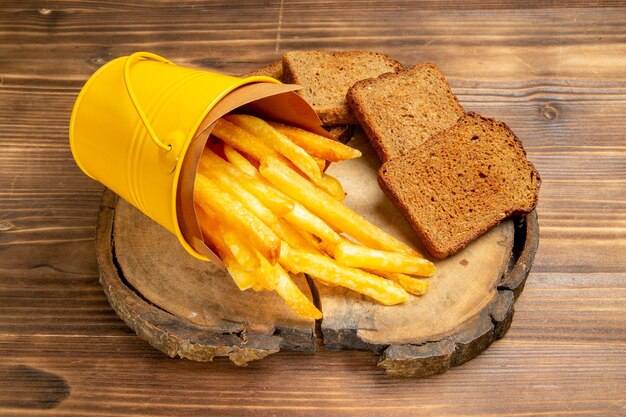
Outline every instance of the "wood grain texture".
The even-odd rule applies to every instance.
[[[0,378],[3,382],[0,399],[22,397],[28,388],[39,399],[61,400],[57,376],[68,382],[69,395],[50,409],[24,409],[2,402],[0,414],[8,416],[163,415],[402,415],[449,416],[472,415],[588,415],[619,416],[626,412],[626,175],[626,11],[622,1],[427,1],[351,2],[273,1],[251,2],[161,1],[155,2],[81,1],[3,1],[0,8],[0,302]],[[299,48],[379,50],[407,64],[430,61],[438,63],[465,108],[506,122],[521,139],[544,181],[537,210],[541,228],[541,243],[509,333],[480,356],[449,373],[420,381],[385,378],[372,353],[321,352],[310,356],[282,352],[241,370],[224,360],[203,364],[167,358],[138,338],[112,311],[98,282],[94,237],[102,186],[83,175],[72,160],[67,140],[69,114],[80,87],[99,66],[117,56],[147,49],[185,65],[238,75],[276,60],[285,51]]]

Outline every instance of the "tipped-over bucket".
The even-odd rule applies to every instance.
[[[186,213],[193,213],[193,193],[188,191],[186,198],[192,201],[180,202],[179,178],[189,148],[193,141],[202,141],[199,146],[194,146],[194,162],[187,182],[193,182],[201,150],[208,137],[213,122],[223,114],[240,106],[260,100],[255,109],[264,114],[263,98],[268,115],[281,114],[275,107],[299,108],[292,118],[305,118],[304,124],[320,130],[319,121],[307,104],[291,91],[296,88],[281,88],[278,81],[268,77],[250,77],[245,79],[178,66],[163,58],[150,53],[140,52],[127,57],[118,58],[101,67],[87,82],[76,100],[70,123],[70,146],[77,164],[89,176],[99,181],[178,237],[187,251],[198,258],[215,260],[215,255],[200,243],[203,239],[193,239],[194,233],[181,230],[181,206],[192,207]],[[210,117],[210,111],[228,95],[228,105],[222,105],[219,112]],[[195,219],[185,219],[188,224],[198,225]]]

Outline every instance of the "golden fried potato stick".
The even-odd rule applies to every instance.
[[[381,270],[376,270],[364,267],[360,267],[366,272],[389,279],[397,283],[408,292],[414,295],[423,295],[427,290],[430,285],[426,282],[412,276],[401,273]],[[330,245],[322,243],[321,246],[325,253],[329,254],[330,256],[334,256],[336,245]],[[364,265],[368,262],[359,262],[360,265]],[[369,251],[371,249],[364,247],[360,247]],[[353,244],[346,239],[343,241]],[[397,254],[396,252],[392,252],[393,255]],[[336,259],[339,264],[343,264]],[[386,254],[390,253],[382,251]]]
[[[283,236],[282,240],[286,241],[291,246],[295,248],[311,251],[315,253],[321,253],[321,252],[318,246],[318,242],[313,235],[304,230],[298,230],[292,225],[283,219],[280,219]]]
[[[196,212],[204,238],[216,251],[217,255],[222,259],[227,270],[235,283],[241,291],[253,287],[256,283],[255,275],[251,272],[255,270],[260,266],[259,259],[253,254],[252,250],[244,245],[240,246],[236,249],[231,246],[227,245],[222,236],[220,229],[219,222],[214,213],[209,214],[200,207],[196,205]]]
[[[241,171],[249,175],[260,178],[261,176],[256,166],[254,166],[251,162],[235,149],[228,144],[224,144],[224,152],[227,159],[230,163]],[[345,192],[339,181],[335,178],[323,172],[319,178],[309,179],[320,188],[335,198],[341,201],[345,198]],[[320,160],[323,165],[326,161]],[[295,172],[301,173],[297,169]]]
[[[260,266],[255,275],[257,281],[263,288],[271,291],[275,290],[279,282],[279,276],[278,271],[274,267],[278,263],[272,264],[267,259],[257,252],[259,254]]]
[[[207,147],[204,150],[200,160],[199,172],[209,176],[213,171],[217,175],[229,175],[238,180],[247,190],[261,201],[267,207],[276,214],[280,216],[293,210],[294,202],[292,199],[285,196],[274,188],[266,183],[264,179],[252,177],[236,168],[232,165],[224,160]]]
[[[327,166],[327,161],[321,158],[316,157],[312,157],[318,166],[320,170],[321,173],[323,173]]]
[[[278,283],[275,290],[278,294],[286,303],[293,310],[302,317],[310,319],[318,319],[322,317],[322,314],[305,295],[300,290],[295,284],[287,272],[278,264],[272,266],[276,269],[278,277]]]
[[[313,179],[311,180],[314,184],[327,193],[332,197],[339,201],[343,201],[346,194],[340,182],[334,177],[328,174],[324,173],[319,179]]]
[[[336,229],[345,232],[361,243],[372,248],[416,255],[416,251],[397,239],[371,223],[358,214],[316,187],[301,176],[294,174],[292,170],[279,160],[269,157],[260,167],[261,174],[280,191],[298,202]]]
[[[346,266],[369,269],[379,271],[393,272],[423,276],[431,276],[436,272],[436,268],[433,263],[423,258],[402,253],[372,249],[364,246],[357,245],[347,241],[343,241],[332,248],[332,253],[335,260],[339,263]]]
[[[230,226],[246,236],[252,246],[256,249],[273,264],[277,260],[280,250],[280,240],[277,235],[246,207],[228,193],[224,192],[212,181],[201,173],[196,176],[194,191],[194,199],[197,204],[209,211],[215,212],[220,218]]]
[[[315,160],[303,149],[297,145],[283,134],[261,119],[253,116],[240,114],[224,115],[224,119],[240,127],[262,141],[266,145],[285,157],[286,159],[290,161],[303,173],[308,177],[312,179],[317,179],[321,178],[321,172]]]
[[[238,175],[235,179],[242,182],[244,186],[250,190],[259,200],[277,215],[284,217],[293,225],[302,229],[297,232],[303,234],[307,241],[311,242],[312,234],[321,238],[325,237],[329,242],[338,242],[336,238],[328,239],[329,234],[324,232],[328,231],[333,232],[323,221],[312,214],[303,207],[287,197],[274,188],[270,186],[271,191],[260,187],[252,187],[242,175]],[[224,148],[226,155],[234,161],[240,158],[242,159],[232,164],[241,171],[247,173],[255,178],[261,179],[265,185],[265,180],[261,175],[258,169],[252,164],[236,150],[226,144]],[[279,204],[277,210],[273,200],[280,199],[273,196],[279,197],[280,196],[289,201],[290,209],[284,208]],[[231,169],[223,170],[219,169],[224,175],[233,173]],[[290,213],[296,205],[299,206],[294,215]],[[306,224],[307,221],[314,224]],[[343,188],[340,192],[343,194]],[[338,234],[334,235],[338,238]]]
[[[229,194],[244,205],[271,229],[277,234],[279,219],[277,215],[264,205],[251,193],[247,190],[240,180],[233,177],[227,172],[221,172],[218,170],[212,170],[208,172],[203,171],[202,175],[206,175],[223,191]]]
[[[355,268],[351,268],[338,265],[335,261],[328,257],[299,250],[290,247],[282,241],[279,263],[289,271],[293,273],[305,273],[320,281],[339,285],[368,296],[385,305],[392,305],[402,303],[408,299],[408,294],[404,289],[394,282]]]
[[[228,193],[243,204],[272,230],[280,239],[285,241],[293,247],[307,249],[317,251],[317,246],[311,244],[309,239],[299,232],[284,220],[280,218],[251,193],[247,191],[241,181],[233,177],[228,173],[214,171],[208,174],[223,191]]]
[[[232,175],[233,171],[229,169],[222,170],[218,168],[208,172],[204,170],[202,172],[213,178],[222,189],[228,192],[245,205],[271,229],[275,232],[280,239],[284,240],[293,247],[319,252],[315,238],[304,230],[297,230],[285,220],[277,216],[286,213],[281,204],[277,214],[264,204],[272,206],[273,200],[270,193],[264,192],[250,193],[246,187],[249,179],[239,175]],[[234,149],[226,145],[225,150],[227,153],[227,147],[248,163],[250,163]],[[257,169],[252,165],[249,166],[254,170],[256,176],[262,179]],[[272,188],[274,194],[281,196],[280,193]],[[294,202],[290,200],[290,205],[295,206]],[[261,199],[257,198],[259,195]]]
[[[269,122],[269,124],[289,138],[297,145],[304,149],[307,153],[315,157],[321,158],[330,162],[336,162],[344,160],[356,158],[361,156],[361,152],[339,142],[307,131],[299,128],[274,122]]]
[[[230,145],[224,143],[223,149],[227,160],[235,167],[245,173],[251,176],[261,178],[260,174],[255,166],[246,158]]]
[[[310,252],[318,254],[323,255],[324,253],[321,248],[321,241],[316,237],[310,233],[304,230],[298,229],[294,227],[294,228],[307,242],[306,246],[302,245],[304,246],[289,245],[297,249],[307,250]],[[291,224],[287,223],[288,225],[293,227]]]
[[[230,258],[227,255],[222,259],[228,273],[231,277],[233,281],[241,291],[244,291],[255,286],[260,285],[255,281],[256,277],[254,272],[250,272],[243,269],[240,264]]]
[[[219,228],[214,228],[211,230],[216,230],[221,236],[221,238],[228,249],[238,263],[240,265],[248,272],[253,272],[259,268],[260,264],[257,253],[247,244],[242,240],[240,234],[233,230],[229,230],[225,225],[219,225]],[[208,229],[205,234],[210,231]]]
[[[211,134],[243,153],[248,155],[260,162],[269,157],[280,157],[280,154],[262,142],[261,140],[240,127],[222,118],[217,121],[211,133]]]
[[[321,219],[313,214],[297,202],[292,211],[284,215],[284,219],[299,229],[303,230],[321,239],[325,244],[333,246],[342,242],[342,237]]]
[[[423,280],[415,278],[411,276],[399,273],[383,271],[366,270],[371,273],[391,280],[397,283],[408,292],[411,294],[418,296],[425,294],[429,287],[429,283]]]

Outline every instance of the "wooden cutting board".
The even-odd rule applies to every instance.
[[[425,376],[443,372],[474,357],[506,332],[512,320],[514,301],[522,290],[538,244],[538,225],[535,211],[524,218],[506,220],[475,241],[460,253],[443,261],[437,261],[438,273],[430,279],[429,292],[397,306],[383,306],[370,299],[340,287],[331,287],[301,279],[296,284],[320,306],[324,314],[317,336],[315,322],[301,318],[291,311],[274,292],[239,291],[227,274],[209,263],[200,261],[187,254],[175,237],[107,189],[104,194],[98,223],[97,248],[103,287],[112,306],[125,322],[153,346],[169,355],[204,361],[220,356],[228,357],[239,366],[280,350],[315,351],[318,336],[326,349],[349,349],[370,350],[380,355],[379,365],[390,375]],[[346,204],[373,222],[401,239],[419,248],[420,244],[404,219],[379,189],[375,175],[379,164],[375,154],[362,134],[357,134],[349,144],[363,151],[363,158],[332,165],[328,171],[342,182],[347,192]]]

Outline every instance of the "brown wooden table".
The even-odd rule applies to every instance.
[[[172,2],[64,1],[5,1],[0,4],[0,415],[116,415],[283,415],[565,415],[626,415],[626,9],[620,1],[511,1],[505,6],[494,0],[472,1],[311,2],[307,1],[217,2],[184,0]],[[201,364],[166,357],[137,337],[112,311],[99,284],[94,245],[96,218],[103,187],[82,174],[73,161],[68,144],[68,123],[73,102],[86,79],[103,63],[138,50],[152,51],[183,65],[238,75],[273,61],[290,49],[378,49],[408,65],[429,61],[439,64],[465,108],[506,121],[519,136],[544,179],[538,210],[541,232],[540,248],[508,334],[475,359],[440,376],[420,380],[389,378],[376,365],[377,356],[366,352],[278,353],[242,369],[225,360]]]

